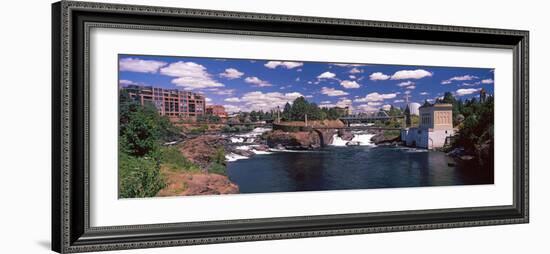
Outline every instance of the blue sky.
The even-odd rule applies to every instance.
[[[351,106],[355,112],[375,111],[389,106],[404,107],[407,96],[409,101],[422,103],[426,100],[431,102],[446,92],[452,92],[456,97],[467,99],[478,95],[479,89],[484,88],[488,94],[494,95],[494,76],[493,69],[481,68],[473,68],[366,64],[354,64],[273,60],[236,59],[127,55],[120,54],[119,59],[119,86],[133,84],[182,89],[205,94],[207,98],[207,104],[224,105],[229,112],[260,110],[268,110],[292,101],[302,95],[309,101],[325,107],[344,106]]]

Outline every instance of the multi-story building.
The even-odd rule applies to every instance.
[[[156,107],[160,115],[164,115],[170,117],[194,117],[206,114],[206,109],[205,96],[201,94],[177,89],[166,89],[157,87],[147,86],[129,85],[129,86],[122,88],[127,91],[130,97],[144,105],[146,103],[151,103]]]
[[[206,106],[206,114],[208,115],[212,115],[217,116],[221,118],[227,118],[228,115],[226,111],[225,112],[225,107],[222,105],[208,105],[210,106]]]
[[[437,103],[435,104],[425,104],[419,108],[420,120],[419,127],[414,127],[406,128],[401,131],[401,140],[408,146],[412,146],[430,149],[443,147],[448,144],[449,138],[454,135],[453,122],[453,104],[447,104]]]

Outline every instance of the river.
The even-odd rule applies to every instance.
[[[370,142],[370,134],[355,133],[354,141],[359,146],[346,146],[344,141],[336,137],[332,145],[318,150],[300,151],[255,151],[256,156],[248,157],[240,157],[233,155],[228,155],[228,165],[227,170],[230,180],[238,185],[241,193],[255,193],[278,192],[332,190],[383,188],[461,185],[484,184],[493,184],[492,170],[485,169],[473,163],[465,164],[459,163],[454,166],[447,165],[452,161],[445,153],[405,147],[376,146]],[[239,148],[254,151],[253,146],[244,145]],[[245,138],[250,138],[264,130],[249,134]]]

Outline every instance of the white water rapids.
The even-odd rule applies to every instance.
[[[333,135],[333,140],[332,144],[329,145],[333,146],[343,147],[346,146],[375,146],[375,145],[371,140],[371,138],[375,135],[373,134],[369,134],[358,132],[353,132],[354,136],[352,140],[348,141],[344,140],[336,134]]]
[[[265,132],[271,130],[271,128],[267,128],[257,127],[251,131],[246,133],[234,135],[235,136],[230,137],[231,142],[234,143],[250,144],[254,143],[257,138]],[[270,154],[273,152],[267,151],[262,151],[255,149],[258,145],[241,145],[234,148],[238,150],[249,151],[255,154]],[[249,157],[233,153],[225,155],[227,161],[230,162],[242,159],[248,159]]]
[[[253,144],[264,132],[272,130],[269,128],[264,128],[258,127],[249,132],[235,135],[230,138],[231,142],[237,144],[243,144],[234,148],[237,150],[249,151],[257,155],[264,154],[270,154],[274,152],[309,152],[307,151],[281,150],[279,149],[269,149],[269,151],[263,151],[255,149],[258,146]],[[369,134],[362,132],[353,132],[354,138],[350,141],[344,140],[336,134],[333,137],[333,142],[329,145],[338,147],[353,146],[375,146],[371,139],[375,134]],[[226,154],[226,160],[229,162],[236,161],[242,159],[248,159],[249,157],[233,153]]]

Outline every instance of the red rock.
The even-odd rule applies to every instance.
[[[162,170],[167,182],[167,186],[164,189],[160,190],[157,196],[182,196],[205,195],[231,194],[235,194],[239,193],[239,187],[230,181],[227,176],[208,173],[198,173],[176,172],[171,172],[168,170]]]

